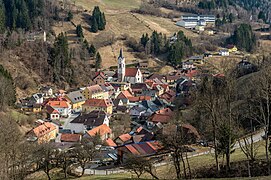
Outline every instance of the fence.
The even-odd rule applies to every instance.
[[[100,170],[90,169],[86,169],[85,172],[86,175],[107,175],[114,174],[125,173],[126,171],[121,169],[109,170]],[[80,173],[82,172],[82,169],[81,168],[77,168],[76,171]]]

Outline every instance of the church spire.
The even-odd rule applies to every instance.
[[[117,58],[123,58],[123,51],[121,47],[119,57]]]

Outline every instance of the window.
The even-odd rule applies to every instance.
[[[52,118],[56,117],[54,116],[56,115],[52,115]]]

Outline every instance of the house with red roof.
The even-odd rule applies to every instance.
[[[145,157],[152,156],[158,154],[160,150],[162,150],[163,147],[156,141],[152,141],[148,142],[144,142],[128,144],[117,148],[119,160],[119,162],[124,163],[126,160],[131,154],[137,156],[141,157]]]
[[[99,71],[100,72],[96,72],[96,73],[92,80],[95,84],[104,84],[107,78],[103,72]]]
[[[87,99],[95,98],[96,99],[108,99],[109,97],[109,92],[104,90],[100,85],[96,84],[96,85],[89,86],[85,88],[82,92],[83,96]]]
[[[154,113],[149,119],[148,121],[148,125],[151,126],[154,124],[160,123],[163,124],[169,123],[172,120],[173,116],[173,111],[169,108],[165,108],[160,110],[159,110]]]
[[[90,130],[86,132],[85,136],[83,137],[93,137],[97,135],[99,135],[102,141],[105,141],[111,136],[112,132],[109,126],[105,124],[103,124]]]
[[[71,142],[73,143],[80,142],[82,138],[82,135],[80,134],[70,134],[62,133],[61,136],[60,141],[63,142]]]
[[[113,102],[109,99],[95,99],[91,98],[91,99],[86,100],[84,104],[83,103],[82,108],[83,112],[90,112],[96,110],[103,111],[107,113],[108,114],[112,114],[113,110]]]
[[[127,134],[123,134],[118,137],[114,140],[117,145],[121,145],[125,144],[132,143],[132,136],[130,134],[126,133]]]
[[[60,119],[60,115],[59,111],[48,105],[47,107],[46,105],[46,111],[49,119],[52,120],[59,120]]]
[[[50,106],[57,111],[58,111],[59,115],[65,117],[69,116],[71,113],[71,107],[70,103],[65,100],[58,99],[60,100],[50,100],[44,105],[46,106]]]
[[[35,128],[28,132],[26,136],[27,136],[27,140],[30,141],[35,142],[36,140],[39,144],[43,143],[46,143],[52,140],[56,139],[56,136],[58,132],[58,128],[55,124],[48,122],[43,122]]]

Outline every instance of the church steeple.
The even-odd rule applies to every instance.
[[[123,82],[125,77],[125,58],[124,58],[122,49],[120,49],[120,53],[118,59],[118,80],[119,82]]]

